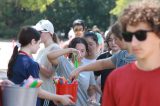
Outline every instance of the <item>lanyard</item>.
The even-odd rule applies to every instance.
[[[31,58],[32,58],[32,56],[23,51],[20,50],[19,53],[27,56]]]

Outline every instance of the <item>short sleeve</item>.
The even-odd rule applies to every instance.
[[[118,53],[117,53],[113,55],[112,54],[111,59],[112,63],[116,66],[118,55]]]
[[[28,70],[28,74],[32,76],[34,78],[39,78],[39,68],[40,70],[39,65],[37,62],[33,62],[35,63],[29,65]]]

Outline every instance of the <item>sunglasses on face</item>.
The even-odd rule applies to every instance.
[[[125,41],[127,42],[131,42],[133,37],[134,36],[135,36],[137,40],[142,41],[146,40],[147,36],[147,32],[152,32],[152,30],[139,30],[135,32],[123,32],[122,35]]]

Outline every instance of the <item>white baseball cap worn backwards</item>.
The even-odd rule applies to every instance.
[[[34,26],[31,26],[34,28],[38,31],[44,32],[48,32],[52,34],[53,36],[54,32],[54,27],[52,23],[48,20],[43,20],[45,19],[41,20]]]

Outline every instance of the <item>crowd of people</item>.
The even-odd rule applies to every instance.
[[[133,2],[126,7],[115,23],[110,26],[104,36],[98,28],[94,27],[91,29],[87,29],[84,21],[80,19],[76,19],[73,23],[70,33],[68,35],[68,39],[64,44],[60,44],[54,30],[54,26],[49,20],[43,19],[39,21],[34,25],[22,27],[18,35],[18,43],[14,48],[13,53],[9,62],[8,65],[7,75],[9,80],[2,81],[2,84],[6,83],[11,84],[20,84],[31,75],[35,78],[43,79],[43,83],[38,91],[37,106],[55,106],[59,105],[80,106],[156,106],[160,105],[159,99],[160,87],[159,83],[160,79],[159,75],[160,71],[160,3],[156,0],[149,2],[146,0]],[[72,81],[76,78],[78,82],[77,99],[76,103],[72,102],[72,95],[60,95],[56,94],[56,86],[54,85],[53,78],[59,76],[64,77]],[[38,53],[36,60],[31,55],[37,53],[41,42],[44,44],[44,48]],[[74,67],[75,58],[77,55],[78,67]]]

